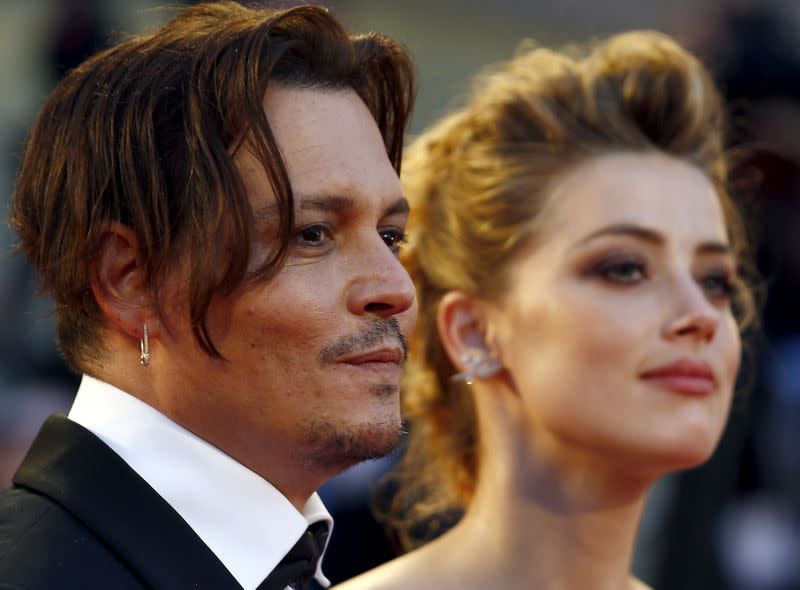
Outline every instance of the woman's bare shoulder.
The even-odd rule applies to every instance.
[[[431,552],[423,548],[407,554],[334,587],[334,590],[441,590],[441,586],[432,578],[432,572],[437,572],[437,568],[433,567],[431,562],[432,558]]]

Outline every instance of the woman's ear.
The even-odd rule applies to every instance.
[[[149,337],[157,336],[159,326],[152,305],[152,297],[149,291],[136,236],[130,228],[120,223],[109,223],[101,235],[99,255],[91,267],[91,286],[93,294],[108,323],[119,331],[137,339],[142,337],[144,323],[148,324]]]
[[[488,378],[497,374],[502,368],[502,364],[487,341],[486,335],[487,331],[486,318],[482,305],[471,296],[463,292],[455,291],[445,294],[439,304],[437,316],[437,327],[442,344],[451,361],[462,372],[455,376],[469,382],[474,378]]]

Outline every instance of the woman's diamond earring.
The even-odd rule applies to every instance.
[[[501,370],[503,366],[499,360],[492,354],[483,350],[464,353],[460,358],[461,362],[466,367],[464,371],[452,376],[450,380],[457,381],[462,381],[471,386],[476,379],[485,379],[494,376]]]

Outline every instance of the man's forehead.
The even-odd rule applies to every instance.
[[[388,214],[407,212],[408,206],[403,199],[398,176],[388,157],[383,139],[371,114],[359,96],[352,89],[326,90],[276,87],[267,92],[265,110],[294,196],[296,212],[312,211],[329,212],[345,215],[366,212],[382,217]],[[247,188],[257,221],[278,217],[279,210],[273,188],[263,164],[250,146],[244,146],[237,162]]]

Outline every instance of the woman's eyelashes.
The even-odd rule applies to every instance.
[[[658,275],[658,265],[653,266],[646,258],[631,254],[619,254],[606,255],[588,266],[588,277],[598,279],[607,284],[620,287],[635,286],[652,279]],[[726,303],[732,299],[736,293],[738,282],[735,271],[725,265],[718,265],[694,274],[694,280],[711,301]]]
[[[613,254],[600,259],[589,267],[589,274],[606,282],[617,285],[630,285],[637,284],[647,278],[647,266],[645,261],[639,257],[628,254]]]
[[[698,279],[698,283],[710,299],[718,301],[727,302],[731,300],[736,293],[738,282],[734,272],[725,268],[717,268],[700,275]]]

